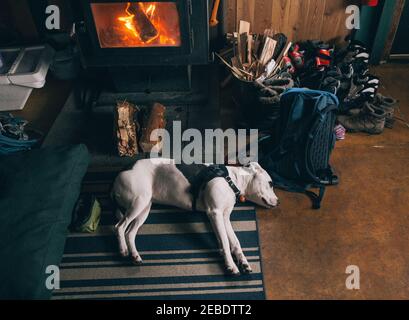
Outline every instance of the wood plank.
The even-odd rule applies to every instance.
[[[302,21],[303,21],[303,11],[301,10],[302,4],[304,1],[292,0],[294,1],[289,1],[290,5],[287,20],[286,35],[290,41],[297,41],[298,39]]]
[[[282,0],[273,0],[272,3],[272,27],[277,31],[275,32],[287,33],[288,31],[288,18],[291,13],[290,12],[290,1]]]
[[[237,0],[237,16],[239,21],[241,20],[245,20],[249,22],[252,27],[254,24],[255,18],[256,0]]]
[[[293,41],[312,39],[321,39],[325,41],[332,39],[342,40],[350,31],[346,29],[345,24],[346,15],[345,12],[346,6],[353,4],[357,4],[357,0],[226,0],[228,9],[227,17],[228,25],[228,31],[232,32],[237,30],[238,22],[243,19],[251,22],[252,28],[252,32],[263,33],[264,29],[273,28],[278,32],[283,32]]]
[[[247,52],[248,38],[250,31],[250,23],[246,21],[242,20],[241,20],[239,24],[238,35],[238,45],[237,45],[239,60],[241,64],[243,64],[248,61],[247,60]]]
[[[324,13],[323,23],[321,33],[321,40],[326,41],[330,41],[343,42],[345,37],[351,30],[347,30],[345,23],[347,17],[345,11],[345,7],[342,3],[335,1],[326,1]]]
[[[254,32],[262,34],[263,33],[265,29],[273,27],[272,26],[272,5],[273,1],[271,0],[256,0],[255,5],[255,13],[256,11],[253,28]]]
[[[236,0],[226,0],[227,2],[227,10],[225,18],[226,22],[225,20],[226,28],[227,32],[232,32],[236,31],[237,25],[237,4]]]
[[[276,41],[269,37],[266,40],[264,47],[261,54],[260,59],[261,66],[265,66],[271,59],[273,56],[277,43]]]
[[[310,0],[310,6],[309,15],[307,16],[308,22],[307,30],[308,30],[307,34],[309,39],[320,39],[323,26],[324,15],[326,2],[329,1],[335,1],[333,0]]]
[[[251,27],[251,23],[250,23],[247,21],[241,20],[239,24],[238,34],[240,35],[244,33],[247,35],[250,33]]]

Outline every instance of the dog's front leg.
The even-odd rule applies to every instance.
[[[226,231],[225,224],[223,220],[223,211],[215,210],[206,212],[210,221],[214,231],[221,245],[222,252],[225,263],[226,269],[229,274],[235,275],[239,275],[240,272],[233,259],[230,248],[229,241]]]
[[[226,210],[224,213],[224,223],[226,228],[226,232],[228,237],[231,249],[232,254],[235,256],[239,264],[239,266],[243,273],[247,273],[248,274],[252,272],[251,266],[250,265],[242,250],[241,245],[235,233],[230,220],[232,210]]]

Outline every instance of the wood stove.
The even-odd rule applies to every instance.
[[[72,0],[77,15],[75,24],[84,64],[89,67],[140,66],[193,65],[209,63],[209,0],[165,0],[145,1],[97,0]]]
[[[85,97],[86,103],[81,103],[93,112],[88,127],[93,128],[88,135],[89,140],[87,144],[93,154],[100,154],[103,159],[108,153],[106,141],[112,138],[113,111],[118,101],[129,101],[146,110],[155,102],[160,102],[167,107],[167,129],[172,132],[172,121],[180,121],[183,129],[192,128],[201,130],[220,127],[217,70],[217,66],[210,63],[212,39],[216,40],[224,34],[222,24],[217,28],[209,28],[210,7],[214,0],[166,0],[144,1],[94,0],[72,0],[73,11],[77,13],[75,25],[75,32],[83,64],[86,69],[84,82],[78,85],[86,94],[81,93],[81,97]],[[219,16],[220,21],[224,20]]]

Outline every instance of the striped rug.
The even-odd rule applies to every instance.
[[[106,195],[99,195],[103,210],[100,226],[96,234],[71,233],[68,237],[62,262],[60,266],[61,289],[54,291],[53,299],[160,299],[167,300],[190,299],[218,299],[259,300],[265,298],[255,209],[251,206],[237,206],[232,215],[232,223],[253,270],[253,274],[237,277],[225,276],[222,259],[217,249],[217,242],[207,218],[206,214],[186,212],[173,208],[161,206],[154,206],[146,222],[141,228],[136,238],[137,247],[144,261],[143,265],[135,266],[126,259],[119,256],[117,242],[112,229],[116,221],[112,211],[112,206]]]

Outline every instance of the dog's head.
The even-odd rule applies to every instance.
[[[274,191],[272,178],[269,175],[258,163],[252,162],[244,168],[252,177],[248,185],[246,192],[246,198],[250,201],[259,205],[266,208],[273,208],[279,206],[279,200]]]

